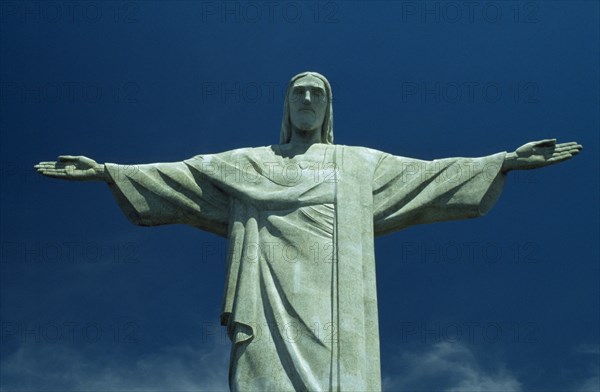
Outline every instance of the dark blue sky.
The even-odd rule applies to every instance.
[[[599,389],[599,277],[598,220],[599,52],[599,6],[595,1],[383,2],[193,2],[61,2],[5,2],[0,3],[1,195],[1,390],[219,390],[227,387],[228,342],[218,322],[224,280],[225,240],[183,225],[141,229],[128,223],[104,184],[61,182],[36,175],[32,164],[65,154],[86,155],[100,162],[137,163],[177,161],[199,154],[278,143],[285,87],[291,75],[310,69],[326,75],[334,89],[335,143],[370,147],[398,155],[427,159],[511,151],[527,141],[549,138],[583,143],[584,152],[569,162],[537,171],[511,173],[497,206],[483,218],[415,227],[376,240],[382,367],[385,390],[506,391],[595,391]]]

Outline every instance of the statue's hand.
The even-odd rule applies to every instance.
[[[92,159],[84,156],[72,156],[64,155],[58,157],[58,162],[41,162],[34,166],[37,172],[46,176],[60,179],[80,181],[106,180],[106,175],[104,171],[104,166],[99,164]]]
[[[518,148],[515,152],[507,154],[503,167],[504,172],[511,170],[524,170],[540,168],[546,166],[568,160],[581,151],[582,146],[576,142],[572,142],[556,144],[556,139],[547,139],[539,141],[529,142]]]

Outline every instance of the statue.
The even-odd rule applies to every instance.
[[[428,161],[395,156],[372,149],[333,144],[333,115],[331,86],[325,77],[315,72],[304,72],[291,78],[286,96],[279,144],[265,147],[243,148],[216,154],[199,155],[180,162],[136,165],[99,164],[84,156],[60,156],[58,162],[41,162],[34,167],[41,174],[58,179],[106,182],[120,207],[132,223],[144,226],[184,223],[228,238],[227,272],[221,320],[232,342],[229,381],[231,391],[367,391],[381,390],[374,250],[374,236],[391,233],[412,225],[481,216],[491,209],[501,192],[507,173],[512,170],[534,169],[565,161],[580,152],[582,146],[574,142],[558,144],[552,139],[527,143],[511,153],[502,152],[479,158],[453,158]]]

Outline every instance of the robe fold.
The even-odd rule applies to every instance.
[[[228,238],[227,271],[221,320],[232,341],[229,381],[232,391],[381,391],[378,320],[373,236],[386,234],[417,224],[482,216],[493,206],[501,192],[505,177],[501,171],[505,152],[479,158],[455,158],[427,161],[395,156],[372,149],[339,145],[314,144],[306,152],[294,155],[289,145],[239,149],[217,154],[199,155],[181,162],[129,166],[105,164],[113,182],[109,186],[120,207],[133,224],[148,226],[179,223],[193,226]]]

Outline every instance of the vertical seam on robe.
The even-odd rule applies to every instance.
[[[339,250],[338,241],[338,213],[339,209],[338,202],[338,177],[337,175],[339,170],[338,163],[338,150],[342,148],[342,159],[339,160],[343,162],[343,147],[335,146],[333,155],[334,171],[334,199],[335,201],[334,206],[335,210],[334,231],[334,241],[335,251],[331,256],[336,258],[332,262],[332,266],[335,270],[335,303],[336,319],[331,321],[335,323],[333,327],[334,334],[337,329],[337,337],[334,336],[336,355],[336,370],[337,382],[336,389],[339,390],[340,386],[340,369],[339,334],[340,330],[339,299],[339,266],[337,263],[339,260],[338,254]]]

